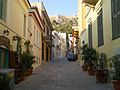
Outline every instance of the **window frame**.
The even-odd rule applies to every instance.
[[[98,47],[102,46],[103,44],[104,46],[104,39],[103,26],[103,10],[101,9],[98,14],[97,21],[97,25],[98,37]]]
[[[120,22],[120,7],[119,6],[120,0],[111,0],[111,11],[112,25],[112,40],[116,39],[120,37],[120,24],[119,26]],[[118,3],[118,1],[119,1],[119,2]]]
[[[88,43],[90,48],[94,47],[93,46],[92,35],[92,23],[91,21],[88,25]]]
[[[0,0],[1,10],[0,15],[0,19],[4,21],[6,20],[6,16],[7,6],[7,0]]]
[[[23,22],[24,20],[23,25],[24,23],[23,28],[23,37],[27,38],[26,37],[27,33],[26,27],[27,29],[27,17],[24,13],[24,18]]]

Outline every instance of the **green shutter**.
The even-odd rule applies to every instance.
[[[9,51],[7,49],[3,49],[5,50],[5,59],[4,64],[4,68],[9,68]]]
[[[120,10],[120,0],[111,0],[111,4],[112,16],[112,38],[115,39],[119,37],[120,37],[120,12],[119,14]]]
[[[92,24],[91,22],[88,26],[88,37],[89,43],[89,47],[92,47]]]
[[[97,19],[98,29],[98,46],[100,46],[104,44],[103,29],[103,21],[102,14],[102,10],[101,10],[99,15]]]
[[[118,36],[120,36],[120,0],[117,0],[117,22],[118,28],[117,26],[118,30]]]

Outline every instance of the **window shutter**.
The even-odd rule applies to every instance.
[[[117,0],[117,12],[118,10],[117,15],[117,21],[118,29],[118,33],[119,35],[117,36],[120,36],[120,0]]]
[[[92,47],[92,25],[91,22],[88,26],[88,37],[89,43],[89,47]]]
[[[101,10],[97,19],[98,29],[98,46],[100,46],[104,44],[103,29],[103,21],[102,14],[102,10]]]
[[[120,36],[120,17],[119,12],[118,12],[120,7],[118,5],[120,4],[120,0],[111,0],[112,2],[111,3],[112,17],[112,38],[115,39]]]

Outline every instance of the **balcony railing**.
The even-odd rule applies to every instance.
[[[52,40],[51,42],[50,36],[46,35],[44,35],[44,41],[47,42],[48,46],[50,44],[51,46]]]
[[[82,0],[84,1],[82,2],[90,5],[95,6],[99,0]]]

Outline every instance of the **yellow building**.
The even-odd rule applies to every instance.
[[[9,66],[9,53],[12,51],[19,51],[20,42],[23,45],[24,43],[26,40],[27,31],[28,25],[27,21],[28,15],[28,11],[30,7],[30,2],[29,4],[28,0],[1,0],[0,3],[0,67],[3,68],[8,68]],[[23,51],[25,47],[23,46]]]
[[[106,53],[109,56],[107,57],[111,57],[117,54],[120,54],[120,37],[119,39],[120,34],[119,23],[120,23],[119,16],[120,18],[119,11],[120,11],[119,7],[118,2],[120,2],[119,0],[79,0],[78,3],[78,8],[79,30],[83,32],[80,33],[81,37],[81,46],[84,43],[89,43],[87,44],[91,47],[94,47],[97,51]]]
[[[37,6],[41,17],[44,25],[44,29],[42,33],[42,58],[44,62],[45,63],[50,60],[51,60],[51,53],[52,49],[51,51],[52,47],[52,32],[53,28],[50,20],[46,10],[43,4],[43,2],[34,2],[30,4],[33,6]]]
[[[35,61],[33,65],[34,69],[35,68],[42,64],[42,33],[44,29],[44,25],[42,21],[42,19],[39,13],[38,8],[33,6],[29,11],[28,24],[29,28],[28,26],[28,35],[27,36],[29,37],[27,37],[29,41],[30,39],[31,43],[33,46],[32,51],[33,49],[33,54],[35,57]]]

